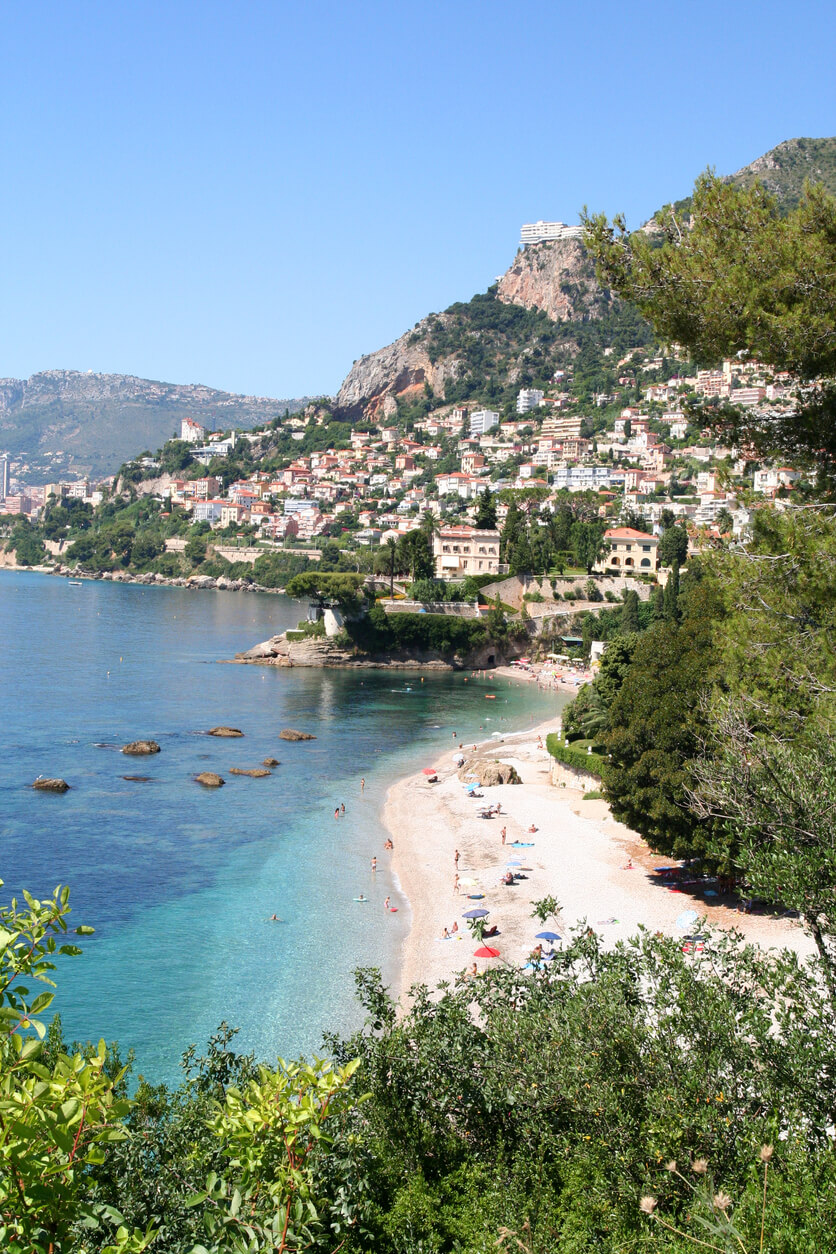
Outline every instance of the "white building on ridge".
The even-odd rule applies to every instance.
[[[521,228],[520,239],[520,247],[524,248],[529,245],[547,241],[570,239],[583,239],[584,229],[581,225],[570,226],[561,222],[547,222],[540,220],[535,223],[524,224]]]

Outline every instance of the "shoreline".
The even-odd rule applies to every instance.
[[[693,909],[710,926],[739,931],[745,939],[765,947],[788,947],[803,956],[813,953],[814,944],[795,920],[768,915],[740,913],[733,901],[719,898],[710,885],[676,886],[653,873],[671,861],[652,853],[642,838],[614,819],[605,800],[583,800],[583,789],[552,785],[545,736],[557,723],[559,712],[534,727],[464,749],[467,763],[494,759],[514,765],[523,782],[481,787],[478,802],[468,796],[454,761],[458,748],[440,751],[432,764],[438,768],[438,783],[430,784],[422,771],[401,778],[388,789],[380,818],[392,841],[391,869],[410,912],[410,927],[402,946],[397,996],[403,1008],[413,984],[426,984],[431,990],[475,964],[478,973],[499,961],[521,967],[537,944],[536,932],[550,929],[563,936],[582,923],[595,929],[608,947],[635,935],[641,927],[685,940],[689,930],[676,926],[682,912]],[[488,909],[487,925],[498,925],[498,936],[482,941],[500,950],[499,959],[474,959],[478,946],[461,915],[470,908]],[[553,895],[562,906],[557,917],[542,924],[532,917],[532,902]],[[522,878],[511,887],[498,883],[508,860],[519,861]],[[501,815],[487,819],[478,817],[479,809],[500,803]],[[459,849],[460,890],[454,892],[454,852]],[[447,941],[440,938],[456,921],[459,931]],[[507,828],[506,845],[501,842],[501,828]]]
[[[230,579],[224,576],[215,577],[205,576],[169,577],[154,573],[134,574],[126,571],[104,572],[87,572],[43,566],[31,566],[2,563],[0,567],[0,573],[7,571],[14,573],[34,573],[77,582],[128,584],[156,587],[172,587],[193,591],[238,591],[264,593],[274,595],[286,595],[284,589],[272,588],[242,580]]]

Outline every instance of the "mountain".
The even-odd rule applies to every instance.
[[[600,286],[593,265],[581,241],[572,238],[538,243],[519,249],[509,269],[488,292],[427,317],[393,343],[356,361],[335,398],[337,415],[349,419],[390,417],[408,405],[475,400],[495,406],[507,404],[519,388],[550,383],[553,369],[572,362],[577,384],[580,366],[589,380],[604,381],[603,349],[623,351],[653,343],[653,332],[633,308]],[[821,183],[836,196],[836,137],[789,139],[727,178],[741,187],[762,180],[786,212],[799,202],[805,179]],[[689,198],[676,202],[676,209],[687,213],[691,203]]]
[[[785,141],[733,174],[725,177],[725,181],[743,187],[748,187],[758,180],[775,196],[782,210],[786,213],[797,205],[801,197],[805,180],[815,183],[821,183],[830,194],[836,196],[836,137],[815,138],[801,137]],[[688,211],[692,198],[688,197],[675,203],[677,210]]]
[[[115,472],[122,463],[141,449],[155,450],[180,429],[181,418],[189,416],[210,429],[253,426],[269,421],[287,409],[293,412],[303,408],[309,398],[285,400],[231,394],[200,385],[178,385],[121,375],[52,370],[33,375],[28,380],[0,379],[0,451],[7,451],[15,462],[15,476],[30,484],[89,474],[98,478]]]
[[[518,251],[508,271],[486,292],[427,317],[393,343],[356,361],[336,397],[336,412],[341,418],[388,418],[410,403],[434,397],[437,403],[477,401],[500,407],[512,401],[519,388],[550,384],[554,370],[609,347],[629,348],[653,342],[652,331],[633,309],[599,285],[593,264],[580,240],[566,239],[530,245]]]

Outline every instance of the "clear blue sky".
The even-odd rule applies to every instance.
[[[1,11],[0,133],[2,137],[0,375],[20,377],[51,367],[113,371],[278,397],[335,391],[355,357],[385,345],[427,313],[483,290],[512,262],[521,222],[543,218],[576,222],[580,207],[625,213],[635,226],[666,201],[684,195],[706,165],[728,174],[787,137],[836,134],[836,8],[831,0],[682,4],[517,0],[233,2],[229,0],[47,3],[3,5]]]

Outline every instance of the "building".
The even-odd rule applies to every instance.
[[[500,545],[500,533],[496,530],[481,530],[466,526],[455,526],[441,529],[433,538],[433,550],[437,578],[456,579],[471,575],[500,573],[499,553]]]
[[[637,571],[655,572],[659,570],[658,549],[658,537],[627,527],[619,527],[605,531],[603,539],[607,547],[603,556],[598,563],[598,570],[615,569],[620,572],[633,573]]]
[[[180,436],[181,441],[193,444],[201,444],[205,438],[206,432],[205,427],[187,417],[182,419],[181,423]]]
[[[539,407],[544,402],[544,393],[542,390],[530,388],[528,389],[524,388],[519,391],[516,403],[516,412],[519,414],[524,414]]]
[[[0,456],[0,499],[5,499],[10,493],[10,461],[9,456],[4,454]]]
[[[481,409],[473,412],[470,416],[470,432],[471,436],[481,435],[499,425],[499,413],[485,409]]]
[[[547,241],[571,239],[583,239],[585,229],[581,226],[570,226],[559,221],[549,222],[539,220],[534,223],[525,224],[521,227],[519,248]]]

